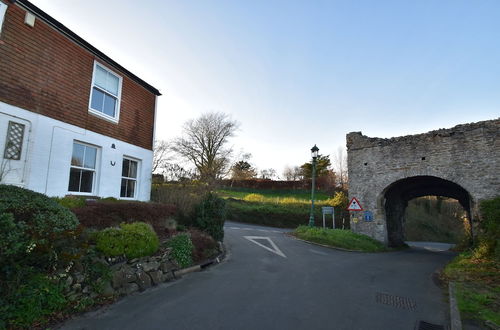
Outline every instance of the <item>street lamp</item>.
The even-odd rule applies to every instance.
[[[312,181],[311,202],[311,208],[309,222],[309,227],[314,227],[314,204],[315,184],[316,164],[316,162],[318,155],[319,148],[315,145],[314,146],[311,150],[312,162]]]

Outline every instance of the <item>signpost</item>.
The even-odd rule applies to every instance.
[[[335,222],[334,207],[322,207],[323,224],[323,228],[327,228],[326,227],[325,221],[326,219],[325,215],[331,214],[332,216],[332,228],[335,229]]]

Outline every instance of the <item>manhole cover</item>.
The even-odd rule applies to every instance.
[[[416,302],[410,299],[411,298],[397,296],[383,293],[376,293],[376,302],[382,304],[391,306],[403,309],[412,310],[416,308]]]
[[[449,327],[444,327],[446,326],[434,324],[423,321],[419,321],[417,325],[416,330],[449,330]]]

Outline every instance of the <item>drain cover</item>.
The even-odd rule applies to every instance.
[[[416,330],[448,330],[449,328],[442,325],[439,325],[430,323],[423,321],[419,321],[417,325]]]
[[[412,300],[409,298],[392,295],[383,293],[376,293],[376,302],[382,304],[391,306],[403,309],[412,310],[416,308],[416,302]]]

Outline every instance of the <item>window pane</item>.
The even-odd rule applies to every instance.
[[[95,169],[96,155],[97,149],[92,147],[86,146],[85,149],[86,149],[85,152],[84,167],[89,168]]]
[[[82,145],[77,143],[74,143],[73,146],[73,150],[71,162],[71,165],[76,166],[83,166],[84,151],[85,147],[85,146]]]
[[[134,197],[135,193],[135,187],[136,181],[134,180],[127,180],[127,196],[125,197]]]
[[[92,91],[91,108],[102,112],[103,111],[104,97],[104,93],[96,88],[94,87]]]
[[[119,80],[116,76],[110,73],[108,73],[107,80],[106,90],[116,96],[118,96]]]
[[[69,182],[68,191],[73,191],[78,192],[79,190],[79,186],[80,180],[81,170],[72,168],[70,170],[70,177]]]
[[[94,84],[104,89],[106,89],[107,85],[106,82],[108,73],[106,72],[108,71],[98,65],[96,65],[95,75],[94,80]]]
[[[130,162],[130,160],[124,158],[123,160],[122,167],[122,177],[128,177],[129,168]]]
[[[121,186],[120,197],[127,197],[127,181],[126,179],[122,179],[121,182]]]
[[[93,178],[93,171],[91,171],[81,170],[81,177],[80,192],[88,192],[88,193],[92,192]]]
[[[115,115],[115,113],[116,99],[115,98],[107,94],[105,94],[104,99],[104,105],[103,112],[108,115],[112,117],[116,116]]]
[[[130,161],[129,175],[128,176],[132,178],[137,178],[137,162],[135,161]]]

